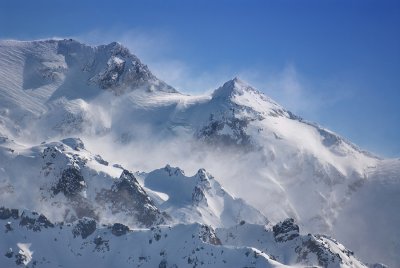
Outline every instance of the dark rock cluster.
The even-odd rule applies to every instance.
[[[4,207],[0,207],[0,219],[2,220],[6,220],[10,218],[17,219],[19,218],[19,210],[17,209],[9,209]]]
[[[126,234],[128,231],[129,233],[129,227],[120,223],[114,223],[111,227],[111,231],[113,235],[118,236],[120,236]]]
[[[136,221],[141,225],[148,227],[166,222],[162,214],[149,197],[145,191],[140,185],[132,173],[126,170],[124,170],[118,180],[114,184],[110,190],[106,189],[101,190],[99,194],[96,197],[96,201],[101,205],[110,208],[112,213],[115,214],[123,212],[128,215],[133,216]]]
[[[274,226],[273,227],[273,231],[275,239],[275,241],[279,242],[283,242],[294,239],[295,238],[299,236],[299,227],[296,223],[295,225],[294,219],[290,218],[289,218],[281,222],[280,222]]]
[[[85,187],[85,181],[83,177],[78,169],[74,167],[70,167],[70,168],[65,169],[62,173],[61,177],[56,185],[56,186],[53,187],[53,191],[54,195],[56,195],[61,192],[67,197],[73,197],[80,193]]]
[[[81,236],[83,240],[84,239],[91,235],[96,229],[96,222],[94,219],[88,218],[85,217],[85,218],[80,219],[76,222],[74,227],[72,231],[74,237]]]

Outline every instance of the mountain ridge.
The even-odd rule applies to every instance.
[[[53,267],[59,265],[73,266],[91,263],[97,267],[107,267],[110,263],[117,264],[121,267],[131,267],[135,265],[139,267],[153,267],[157,265],[161,267],[199,266],[214,267],[226,267],[251,265],[257,267],[290,267],[292,260],[303,265],[321,265],[327,267],[366,267],[354,257],[352,252],[348,250],[334,240],[324,236],[301,235],[297,226],[291,218],[272,227],[250,225],[244,222],[230,230],[222,228],[215,230],[205,225],[196,224],[168,226],[159,226],[155,228],[144,230],[132,230],[121,224],[117,223],[100,226],[94,219],[84,218],[68,224],[62,223],[52,223],[42,214],[26,210],[22,211],[0,207],[0,221],[8,221],[5,225],[5,231],[0,235],[7,239],[7,245],[0,244],[0,251],[6,253],[0,262],[8,266],[32,265],[42,267]],[[271,248],[275,248],[272,255],[251,246],[246,246],[246,242],[242,240],[246,229],[252,230],[253,235],[261,230],[262,236],[257,241],[259,249],[264,242]],[[50,254],[69,247],[65,257]],[[239,237],[230,236],[234,228],[241,229]],[[141,242],[142,248],[136,247],[126,250],[134,242]],[[23,240],[23,236],[31,238],[30,243],[17,242]],[[226,237],[227,244],[223,244],[217,236]],[[145,244],[148,250],[143,249]]]
[[[362,258],[369,262],[382,261],[394,265],[400,262],[394,253],[399,247],[395,245],[388,248],[388,241],[400,233],[395,227],[400,219],[388,209],[380,206],[389,202],[400,205],[398,196],[400,164],[389,159],[380,159],[364,151],[338,135],[291,113],[261,92],[237,78],[230,80],[207,96],[189,96],[178,92],[154,76],[140,60],[118,43],[93,47],[71,40],[23,42],[14,45],[13,41],[0,42],[0,112],[1,156],[4,162],[0,163],[0,190],[6,194],[11,189],[9,184],[18,172],[35,168],[37,157],[43,153],[44,146],[57,147],[57,152],[69,168],[53,193],[60,198],[64,195],[84,197],[85,191],[95,200],[89,189],[97,183],[87,184],[95,177],[119,178],[123,170],[144,170],[143,177],[130,172],[137,180],[127,178],[122,186],[112,188],[111,180],[107,181],[103,197],[109,201],[116,200],[112,189],[132,195],[134,187],[146,189],[146,176],[168,163],[192,174],[203,167],[219,180],[207,180],[217,188],[225,189],[233,197],[227,202],[242,200],[268,218],[273,225],[287,218],[294,218],[305,232],[324,233],[337,237],[351,248],[356,248]],[[191,199],[196,201],[191,210],[183,206],[170,207],[172,212],[180,213],[193,221],[200,221],[202,217],[192,215],[212,213],[207,224],[221,226],[220,210],[210,210],[211,201],[220,205],[224,199],[212,192],[207,192],[207,185],[193,185],[187,189]],[[165,197],[172,193],[161,188],[157,179],[152,191],[150,186],[147,195],[154,199],[154,205],[170,205]],[[383,229],[379,220],[371,221],[369,213],[378,218],[389,219],[393,224]],[[43,163],[39,164],[45,168],[37,177],[40,182],[46,172],[54,172]],[[193,179],[181,173],[179,182],[185,184]],[[360,204],[366,203],[376,204],[370,213]],[[56,178],[63,177],[64,166],[60,165]],[[355,226],[359,226],[356,238],[349,235]],[[371,244],[369,238],[372,232],[377,245]],[[132,214],[141,210],[132,203]],[[388,188],[385,183],[389,177],[392,187]],[[29,194],[22,199],[29,203]],[[60,144],[68,148],[63,152]],[[87,144],[88,152],[81,148]],[[120,220],[130,220],[119,215]],[[80,141],[69,137],[80,137]],[[112,162],[117,166],[105,165]],[[110,211],[117,208],[109,206]],[[90,150],[99,155],[90,154]],[[162,218],[162,214],[154,212]]]

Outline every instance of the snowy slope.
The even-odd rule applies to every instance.
[[[4,137],[0,146],[2,179],[0,183],[1,203],[7,207],[15,206],[38,210],[49,214],[51,221],[43,215],[27,210],[0,208],[0,220],[4,229],[1,235],[0,252],[4,253],[0,259],[0,266],[11,267],[22,265],[37,267],[52,267],[59,265],[66,267],[84,266],[89,262],[96,267],[107,267],[112,264],[121,267],[153,267],[158,264],[164,267],[198,266],[215,267],[249,266],[256,267],[283,267],[287,265],[322,265],[328,267],[365,267],[348,250],[333,240],[329,244],[320,238],[299,237],[299,227],[290,219],[271,227],[263,227],[267,220],[261,213],[240,199],[234,198],[224,191],[216,180],[202,168],[194,177],[186,177],[181,169],[168,167],[148,173],[137,173],[138,179],[133,174],[117,165],[112,166],[98,155],[94,155],[87,151],[81,140],[74,138],[65,139],[61,142],[44,143],[38,146],[26,147]],[[243,231],[234,231],[244,227],[251,226],[251,236],[243,235]],[[225,239],[223,244],[210,225],[219,226],[219,235]],[[224,238],[243,237],[236,243]],[[143,181],[147,187],[142,188],[137,181]],[[136,229],[143,226],[154,226],[149,229]],[[159,212],[164,209],[168,214]],[[167,222],[174,224],[166,227]]]
[[[362,150],[347,140],[332,132],[298,117],[259,91],[237,78],[230,80],[209,95],[191,96],[182,94],[155,77],[139,59],[118,43],[94,47],[71,40],[45,40],[31,42],[11,41],[0,41],[0,133],[4,140],[15,142],[3,146],[0,175],[2,199],[10,203],[14,198],[4,198],[10,190],[8,183],[19,173],[24,183],[33,179],[41,185],[46,181],[40,172],[45,164],[38,159],[45,146],[71,136],[81,137],[90,151],[98,153],[111,162],[122,164],[126,169],[146,171],[136,178],[159,212],[164,209],[170,215],[171,220],[206,223],[216,227],[229,226],[238,222],[242,215],[251,217],[255,223],[262,223],[259,211],[273,223],[277,223],[288,217],[294,218],[305,232],[325,233],[339,238],[367,262],[383,262],[397,267],[400,262],[397,256],[399,245],[393,238],[399,235],[397,229],[400,222],[396,209],[399,205],[400,174],[398,160],[382,160]],[[83,172],[97,173],[92,185],[103,183],[112,191],[112,181],[121,177],[121,169],[100,164],[91,153],[74,152],[65,145],[68,157],[60,153],[63,165],[72,165],[75,153],[80,160],[76,163],[81,169],[80,158],[88,158],[90,167],[82,167]],[[202,167],[215,176],[219,182],[207,176],[212,192],[198,184],[198,176],[163,176],[163,169],[155,170],[169,163],[194,175]],[[30,209],[46,213],[45,207],[31,205]],[[165,186],[165,182],[178,184],[173,191]],[[28,205],[32,195],[20,196]],[[89,191],[88,199],[96,199],[94,194]],[[138,222],[125,222],[134,226]],[[36,146],[44,140],[44,145]],[[112,214],[112,206],[107,210]]]
[[[190,177],[185,176],[184,171],[178,168],[173,168],[168,165],[164,168],[153,171],[148,174],[143,174],[144,180],[144,184],[147,189],[153,190],[155,194],[159,196],[158,201],[159,206],[179,222],[200,222],[215,227],[231,226],[237,224],[243,220],[253,223],[262,224],[267,224],[267,219],[260,212],[249,205],[244,200],[235,198],[225,191],[217,181],[208,173],[204,169],[200,169],[194,176]]]
[[[28,147],[17,144],[13,141],[4,138],[0,146],[0,164],[1,174],[0,187],[2,195],[0,197],[1,204],[10,207],[16,207],[49,213],[51,221],[63,221],[70,222],[78,218],[87,217],[94,218],[102,223],[110,223],[118,221],[131,227],[146,227],[167,223],[198,223],[205,224],[215,227],[232,226],[243,220],[253,223],[264,224],[268,222],[265,216],[241,199],[234,198],[222,188],[212,176],[201,168],[194,177],[186,177],[181,169],[168,167],[150,172],[149,174],[141,173],[134,174],[116,164],[112,165],[100,156],[87,151],[82,141],[76,138],[67,138],[60,142],[44,143],[38,146]]]
[[[400,232],[399,228],[393,228],[393,225],[397,226],[400,221],[400,215],[399,211],[400,197],[399,179],[400,173],[400,159],[388,159],[379,162],[376,167],[372,168],[368,174],[368,180],[363,181],[362,187],[354,193],[352,200],[340,216],[347,219],[339,218],[337,222],[339,231],[333,234],[336,238],[347,245],[354,244],[352,248],[357,253],[362,252],[366,255],[368,255],[370,260],[392,260],[386,263],[392,267],[396,267],[400,262],[400,257],[398,253],[400,250],[400,241],[399,243]],[[364,243],[362,238],[366,233],[376,246],[369,248],[363,248],[362,243]]]
[[[0,221],[2,226],[0,249],[1,254],[0,263],[1,267],[16,267],[22,265],[33,267],[85,267],[89,265],[95,267],[108,267],[112,266],[123,267],[287,267],[284,263],[295,265],[321,265],[325,267],[366,267],[355,258],[352,253],[332,239],[318,236],[299,236],[298,228],[292,221],[288,220],[273,227],[273,231],[262,226],[243,224],[236,227],[238,235],[232,235],[233,229],[219,229],[218,233],[226,238],[222,242],[213,229],[205,225],[195,224],[168,226],[161,226],[149,229],[131,230],[126,226],[118,223],[106,226],[99,226],[94,219],[84,218],[69,224],[59,223],[55,224],[49,221],[44,215],[28,211],[22,211],[0,208]],[[256,245],[263,249],[267,247],[275,255],[270,255],[268,251],[256,249]],[[251,235],[245,235],[247,228],[252,229]]]
[[[348,266],[351,267],[365,267],[354,256],[353,252],[348,250],[334,239],[321,235],[300,235],[298,225],[290,218],[273,226],[264,226],[245,223],[229,228],[216,229],[216,234],[224,245],[239,246],[247,245],[268,253],[273,259],[281,263],[288,264],[298,263],[305,266],[309,266],[318,265],[322,267]]]
[[[15,41],[0,41],[0,114],[14,120],[7,125],[14,135],[18,135],[21,130],[26,132],[26,135],[32,135],[31,131],[43,130],[38,135],[45,135],[43,131],[55,130],[60,133],[82,131],[84,125],[92,124],[98,115],[96,110],[88,109],[88,101],[92,100],[102,94],[118,95],[134,90],[172,92],[176,92],[176,90],[156,78],[140,60],[117,42],[95,47],[91,47],[70,39],[66,40],[51,40],[27,42]],[[104,131],[107,126],[101,119],[93,131]],[[31,119],[36,119],[39,128],[30,129]]]
[[[261,267],[282,267],[278,263],[272,260],[265,254],[260,253],[255,249],[243,247],[239,248],[230,248],[221,246],[212,229],[198,224],[159,227],[152,229],[138,230],[132,231],[119,223],[108,227],[98,227],[95,221],[88,218],[83,219],[72,224],[52,224],[43,217],[24,211],[18,219],[10,218],[6,232],[2,231],[1,256],[0,263],[2,267],[16,267],[20,263],[35,267],[85,267],[89,265],[95,267],[194,267],[198,266],[211,267],[231,267],[235,265]],[[246,252],[252,253],[248,258]],[[1,222],[7,224],[6,220]]]
[[[6,206],[24,208],[48,214],[51,220],[70,222],[78,218],[87,217],[95,218],[103,223],[112,222],[117,220],[130,226],[151,226],[166,222],[166,215],[162,214],[137,181],[133,174],[126,170],[122,170],[111,166],[98,155],[94,155],[85,150],[83,143],[78,139],[68,138],[62,142],[44,143],[38,146],[30,147],[19,145],[9,140],[5,140],[0,145],[0,165],[1,175],[0,185],[1,193],[0,197],[1,203]]]

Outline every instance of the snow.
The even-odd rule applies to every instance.
[[[398,228],[393,228],[392,225],[397,225],[400,221],[400,215],[398,212],[400,201],[400,190],[398,186],[399,181],[398,177],[400,173],[400,159],[389,159],[379,162],[375,168],[371,168],[369,172],[369,179],[363,182],[362,186],[355,192],[352,200],[342,213],[336,224],[339,225],[336,232],[334,233],[335,237],[347,245],[354,244],[352,249],[365,259],[365,261],[371,263],[378,260],[390,266],[395,267],[400,263],[400,258],[398,254],[400,251],[400,244],[397,238],[400,237],[400,232]],[[369,238],[374,247],[369,247],[362,246],[362,236],[367,233]],[[346,222],[346,228],[342,225]]]
[[[17,247],[26,258],[24,264],[30,263],[38,267],[54,267],[58,266],[73,267],[82,266],[107,267],[111,265],[121,267],[156,267],[165,264],[169,267],[184,267],[191,266],[202,267],[300,267],[292,262],[300,256],[296,251],[300,249],[302,244],[310,240],[309,236],[302,236],[283,242],[276,242],[272,231],[262,226],[252,225],[246,223],[227,229],[219,229],[215,231],[211,228],[201,224],[179,224],[172,226],[160,226],[149,229],[126,230],[123,234],[114,232],[115,225],[111,226],[102,226],[92,230],[86,230],[85,239],[81,235],[82,229],[77,229],[84,222],[89,223],[90,221],[75,222],[70,224],[54,224],[50,223],[35,230],[27,225],[23,224],[20,218],[12,218],[10,226],[11,230],[1,233],[0,252],[15,252]],[[314,252],[305,252],[301,262],[301,266],[318,265],[320,260],[326,262],[326,267],[365,267],[355,258],[351,255],[346,255],[347,251],[343,246],[332,240],[321,237],[313,237],[315,247],[323,251],[325,255]],[[0,267],[16,267],[19,257],[13,254],[0,258]],[[40,216],[29,215],[33,221]],[[229,235],[234,231],[236,236]],[[218,236],[224,239],[219,240]]]
[[[202,169],[198,171],[195,175],[190,177],[186,176],[184,172],[178,168],[173,168],[168,165],[165,168],[156,170],[144,175],[144,186],[155,193],[162,193],[158,205],[164,210],[172,216],[179,222],[198,222],[209,225],[213,227],[230,226],[237,224],[243,220],[254,223],[263,224],[267,223],[267,219],[260,212],[253,208],[244,201],[234,197],[224,190],[221,186],[212,176]],[[168,199],[162,199],[163,195],[168,197]]]
[[[30,250],[31,244],[32,243],[17,243],[17,247],[19,248],[19,253],[25,256],[25,260],[23,262],[24,265],[27,265],[32,259],[33,251]]]
[[[111,66],[112,62],[118,65],[120,65],[124,63],[125,61],[122,59],[118,57],[112,57],[108,62],[109,66],[110,64]]]
[[[233,226],[244,219],[260,224],[265,223],[265,217],[273,224],[292,216],[306,232],[323,233],[336,237],[368,262],[384,262],[396,267],[400,262],[398,257],[399,245],[393,238],[400,235],[396,229],[400,222],[396,208],[400,206],[399,193],[400,172],[398,159],[380,159],[362,150],[342,137],[315,124],[299,118],[256,89],[237,78],[227,82],[211,94],[192,96],[180,93],[154,76],[139,59],[118,43],[94,47],[71,40],[42,40],[28,42],[0,40],[0,204],[46,212],[51,220],[63,220],[63,213],[69,205],[65,197],[57,196],[53,201],[60,207],[57,211],[47,202],[38,201],[51,198],[41,192],[40,187],[48,189],[56,182],[66,167],[77,167],[82,173],[86,182],[78,182],[85,187],[84,198],[94,201],[96,193],[104,189],[109,189],[122,172],[114,163],[133,171],[144,171],[137,179],[156,206],[170,213],[174,221],[188,224],[197,222],[220,228]],[[100,211],[108,223],[120,221],[137,228],[127,215],[114,215],[109,211]],[[59,141],[71,137],[80,137],[88,148],[77,150]],[[168,163],[186,171],[190,176],[178,172],[176,176],[165,175],[163,167]],[[198,168],[204,168],[216,178],[207,175],[206,184],[199,183]],[[41,154],[49,146],[55,149],[56,158],[51,161]],[[98,153],[108,164],[98,158]],[[52,164],[46,167],[46,160]]]

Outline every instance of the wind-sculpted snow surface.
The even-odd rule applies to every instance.
[[[301,229],[311,233],[323,233],[335,237],[354,250],[363,260],[371,263],[383,262],[395,267],[400,265],[398,241],[400,221],[396,208],[400,207],[400,165],[397,159],[381,159],[367,152],[327,129],[298,117],[256,89],[237,78],[228,81],[209,95],[193,96],[182,94],[153,75],[140,60],[119,43],[97,46],[89,46],[70,39],[23,42],[19,41],[0,41],[0,201],[10,207],[31,209],[45,214],[53,221],[71,222],[84,217],[92,218],[103,224],[118,222],[131,227],[148,227],[160,224],[191,223],[197,222],[220,228],[233,226],[243,221],[256,224],[276,224],[287,218],[294,218]],[[179,168],[160,168],[168,163]],[[187,177],[182,170],[195,175]],[[23,250],[30,251],[26,244]]]

